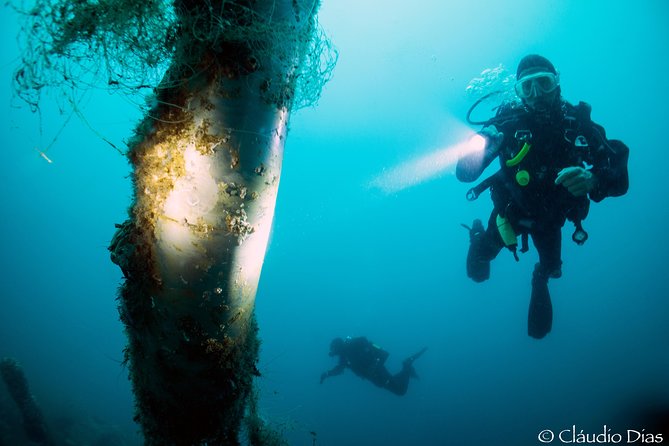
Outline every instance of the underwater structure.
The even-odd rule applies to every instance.
[[[259,417],[246,412],[250,405],[259,347],[253,306],[274,214],[290,108],[294,92],[293,73],[308,42],[316,4],[306,8],[291,0],[277,1],[219,2],[217,18],[232,24],[233,35],[222,35],[205,47],[197,40],[186,56],[174,61],[157,92],[155,106],[137,129],[128,154],[133,167],[134,200],[128,221],[120,225],[110,247],[113,261],[122,268],[127,280],[120,291],[120,314],[130,341],[126,353],[137,406],[137,417],[149,445],[238,444],[242,419],[254,421],[248,428],[247,437],[259,439]],[[176,10],[190,23],[201,3],[182,1]]]
[[[254,301],[272,224],[291,109],[298,103],[314,103],[335,62],[323,54],[329,47],[318,28],[316,18],[320,0],[174,0],[170,2],[135,0],[37,0],[37,5],[25,14],[30,22],[24,26],[32,41],[14,78],[17,93],[35,109],[43,86],[59,85],[71,88],[72,73],[81,73],[86,85],[88,73],[99,73],[109,88],[120,88],[135,78],[138,88],[147,88],[137,71],[166,64],[161,80],[155,85],[147,113],[128,143],[134,195],[127,221],[118,225],[108,250],[126,278],[119,292],[119,311],[128,339],[125,355],[136,403],[136,420],[140,425],[147,445],[202,445],[279,444],[258,415],[253,381],[259,350]],[[103,66],[91,65],[90,51],[102,54]],[[55,74],[38,71],[61,67]]]
[[[23,424],[23,428],[27,439],[34,444],[42,446],[52,446],[55,444],[47,427],[44,417],[40,408],[31,392],[27,379],[21,366],[14,358],[3,358],[0,362],[0,376],[7,387],[8,391],[20,412]]]

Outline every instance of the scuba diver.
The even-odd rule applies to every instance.
[[[349,338],[336,338],[331,341],[329,356],[339,356],[339,362],[334,368],[321,374],[320,383],[322,384],[326,378],[342,374],[346,368],[350,368],[355,374],[362,378],[370,381],[375,385],[400,396],[405,394],[411,377],[417,377],[412,363],[421,356],[428,348],[425,348],[404,360],[401,371],[394,375],[390,374],[384,364],[390,354],[364,337]]]
[[[567,219],[575,224],[572,240],[581,246],[589,237],[581,225],[589,210],[590,201],[599,202],[605,198],[624,195],[628,189],[627,164],[629,149],[622,141],[607,139],[604,128],[590,119],[591,107],[582,101],[576,107],[562,99],[558,73],[550,60],[533,53],[522,58],[517,69],[515,91],[520,101],[503,102],[497,109],[495,117],[485,122],[475,122],[470,119],[471,112],[480,102],[492,94],[486,95],[474,104],[467,114],[467,122],[484,126],[479,133],[485,140],[484,150],[461,156],[456,167],[456,177],[463,182],[474,182],[496,157],[500,160],[500,170],[467,192],[468,201],[474,200],[486,189],[490,188],[493,206],[486,230],[479,219],[474,220],[471,228],[463,224],[470,232],[470,244],[466,262],[467,276],[477,282],[483,282],[490,277],[490,263],[506,245],[517,261],[518,236],[522,237],[520,252],[528,251],[528,235],[538,252],[539,260],[534,269],[528,316],[528,335],[539,340],[551,331],[553,315],[547,280],[561,277],[561,229]]]

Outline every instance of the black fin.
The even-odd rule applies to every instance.
[[[414,361],[424,354],[428,347],[424,347],[424,348],[404,360],[403,363],[405,366],[408,365],[412,365]]]
[[[529,306],[528,319],[528,335],[534,338],[539,339],[543,338],[551,331],[552,327],[553,312],[551,299],[548,288],[548,276],[535,272],[532,281],[532,289],[531,298]]]

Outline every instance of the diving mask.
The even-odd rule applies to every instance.
[[[559,85],[559,77],[555,74],[548,72],[537,72],[522,77],[515,83],[515,91],[519,98],[524,99],[536,97],[553,92]]]

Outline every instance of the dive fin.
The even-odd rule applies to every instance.
[[[403,365],[407,366],[408,365],[412,365],[414,361],[424,354],[428,347],[424,347],[424,348],[407,358],[403,361]]]
[[[470,245],[468,251],[466,261],[466,266],[467,276],[478,283],[485,281],[490,277],[490,261],[481,257],[480,252],[485,249],[485,229],[480,219],[475,219],[470,229],[467,225],[462,224],[462,226],[469,230]]]
[[[424,354],[428,347],[424,347],[423,349],[405,359],[402,364],[403,364],[403,373],[407,370],[409,371],[409,375],[411,378],[420,379],[416,372],[413,366],[413,362],[417,359]]]
[[[532,289],[528,315],[528,335],[534,338],[539,339],[543,338],[551,331],[553,315],[552,304],[548,288],[548,278],[546,275],[539,273],[535,270],[532,281]]]

